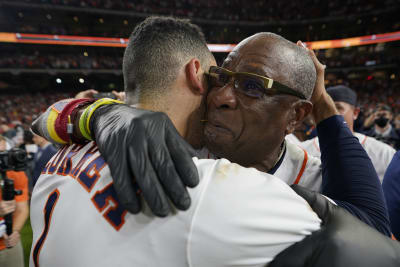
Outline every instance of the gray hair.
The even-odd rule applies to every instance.
[[[260,33],[255,35],[255,37],[262,37],[272,44],[269,47],[274,55],[278,59],[279,63],[276,67],[282,75],[284,77],[279,82],[303,94],[308,99],[310,99],[312,95],[316,80],[316,70],[312,60],[306,49],[301,47],[279,35],[272,33]]]

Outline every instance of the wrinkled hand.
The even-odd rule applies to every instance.
[[[167,215],[171,210],[169,199],[179,210],[185,210],[189,208],[191,200],[186,187],[195,187],[199,181],[197,169],[192,160],[194,153],[193,149],[186,143],[176,130],[169,118],[164,113],[142,110],[123,105],[109,105],[100,108],[95,112],[90,125],[100,152],[108,164],[113,178],[114,186],[121,204],[132,213],[138,213],[141,209],[140,198],[137,193],[139,188],[144,199],[154,214],[162,217]]]
[[[14,212],[16,208],[16,204],[15,200],[11,200],[7,201],[0,200],[0,217],[4,217],[3,216],[8,214]]]
[[[311,207],[323,221],[321,229],[308,236],[301,241],[291,246],[276,256],[273,262],[267,266],[272,267],[311,267],[315,266],[334,267],[350,266],[379,267],[381,266],[390,267],[400,266],[400,244],[386,237],[359,220],[342,208],[333,204],[320,194],[309,190],[297,185],[292,185],[292,188],[309,203]]]
[[[2,236],[4,237],[5,245],[7,248],[11,248],[15,246],[19,242],[20,238],[20,233],[18,231],[14,231],[9,237],[6,233]]]

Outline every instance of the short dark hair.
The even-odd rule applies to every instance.
[[[376,111],[390,111],[388,112],[393,113],[392,108],[388,105],[383,103],[379,103],[376,107]]]
[[[130,37],[129,42],[124,54],[123,63],[123,69],[125,92],[130,93],[139,94],[140,99],[152,97],[153,98],[162,95],[176,78],[179,70],[190,59],[194,57],[198,58],[203,68],[208,68],[212,55],[207,46],[206,41],[201,29],[187,20],[168,17],[151,16],[136,26]]]

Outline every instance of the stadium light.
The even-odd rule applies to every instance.
[[[59,78],[57,78],[56,81],[56,83],[61,84],[62,82],[63,81]]]
[[[85,82],[83,78],[79,78],[79,83],[83,84]]]

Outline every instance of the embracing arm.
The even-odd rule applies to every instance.
[[[313,115],[317,124],[317,129],[321,151],[322,171],[322,193],[335,201],[338,205],[343,207],[360,219],[384,234],[390,236],[390,225],[382,189],[376,172],[369,157],[357,139],[347,126],[342,116],[339,116],[334,103],[330,96],[326,92],[324,84],[324,67],[317,59],[313,51],[309,50],[310,55],[314,62],[317,72],[317,80],[312,101],[314,105],[313,111]]]
[[[109,99],[92,100],[86,99],[78,99],[76,100],[62,100],[53,105],[35,121],[32,127],[33,131],[54,143],[62,144],[73,143],[84,144],[91,140],[95,140],[100,152],[110,167],[115,189],[122,205],[130,212],[137,213],[141,210],[141,196],[145,200],[155,215],[164,217],[171,211],[170,199],[177,209],[185,210],[189,208],[191,200],[186,188],[196,186],[199,181],[197,170],[192,160],[193,150],[178,133],[169,118],[163,113],[137,109]]]

